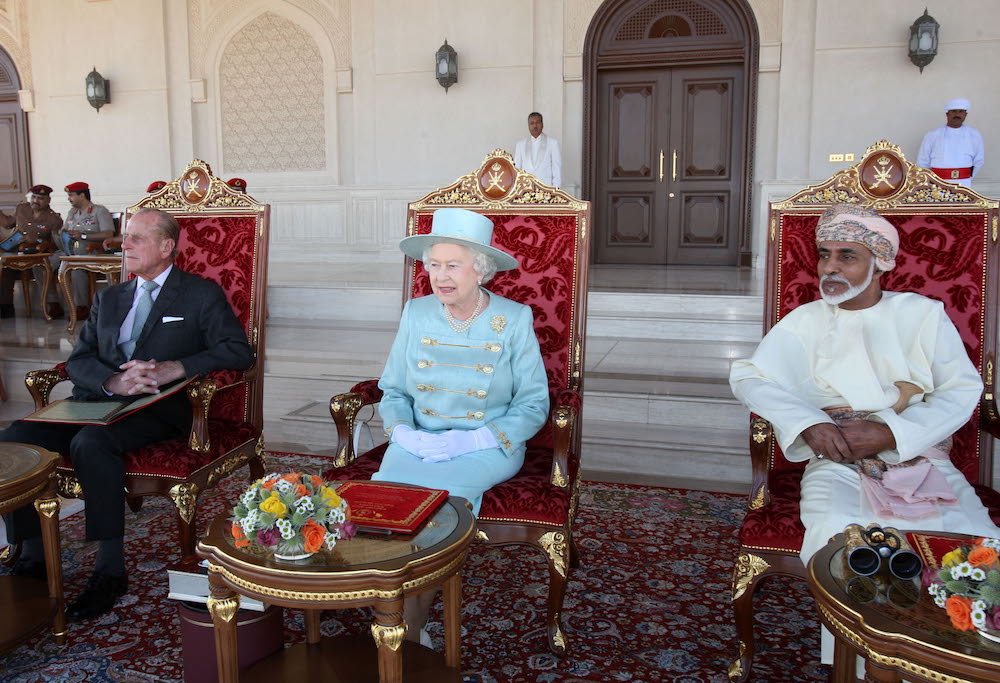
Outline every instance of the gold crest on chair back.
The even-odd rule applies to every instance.
[[[186,388],[194,418],[189,438],[156,443],[125,454],[127,496],[131,507],[137,510],[144,495],[167,495],[175,504],[183,554],[193,554],[195,543],[194,523],[198,495],[238,468],[249,463],[254,477],[264,476],[262,425],[264,326],[269,215],[269,208],[213,176],[209,164],[195,159],[178,178],[128,208],[124,220],[142,209],[155,208],[173,214],[181,228],[175,264],[181,269],[213,281],[222,287],[256,354],[256,363],[246,371],[219,371],[197,379]],[[68,378],[61,366],[54,369],[29,372],[26,382],[38,409],[47,404],[52,386]],[[82,492],[66,456],[57,471],[62,496],[79,497]],[[128,276],[123,264],[122,279]]]
[[[550,650],[559,655],[566,654],[567,641],[562,624],[562,606],[569,570],[578,560],[571,529],[577,505],[581,438],[579,418],[582,402],[590,206],[516,168],[509,153],[497,149],[488,155],[479,169],[409,205],[406,236],[430,232],[432,213],[439,208],[453,207],[474,210],[491,218],[495,224],[494,245],[518,258],[519,269],[498,273],[488,286],[492,292],[532,307],[534,324],[549,381],[551,413],[548,423],[528,442],[524,465],[517,475],[485,493],[478,520],[480,540],[490,545],[528,545],[540,550],[548,561],[550,579],[546,628]],[[378,468],[385,445],[357,457],[352,451],[352,436],[355,417],[361,406],[378,402],[381,394],[374,379],[331,399],[331,413],[338,428],[338,467],[326,473],[330,479],[366,479]],[[430,285],[421,264],[405,259],[403,301],[430,293]]]
[[[868,148],[862,160],[819,185],[806,188],[785,201],[771,202],[769,218],[764,333],[794,308],[817,298],[815,228],[820,215],[833,203],[853,203],[872,207],[895,226],[901,236],[896,268],[882,276],[884,290],[915,292],[943,302],[986,386],[979,409],[956,435],[951,459],[975,487],[996,522],[1000,520],[1000,494],[988,487],[992,479],[992,442],[1000,433],[994,397],[994,384],[998,290],[998,203],[963,187],[940,180],[932,172],[907,162],[899,147],[883,140]],[[799,557],[804,530],[799,517],[799,484],[805,463],[788,463],[777,446],[770,423],[756,415],[750,415],[750,448],[753,472],[748,511],[739,531],[739,548],[733,572],[732,593],[740,653],[729,669],[730,680],[745,681],[749,677],[754,652],[753,625],[753,595],[762,579],[777,573],[805,578],[805,569]]]

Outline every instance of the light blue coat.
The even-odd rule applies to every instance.
[[[433,294],[409,301],[405,307],[398,332],[379,383],[383,395],[379,409],[388,435],[398,423],[431,432],[489,427],[500,447],[472,452],[446,462],[428,463],[392,442],[388,448],[381,467],[372,479],[441,488],[470,500],[477,515],[484,491],[516,474],[523,463],[525,444],[544,425],[549,410],[548,385],[529,307],[490,293],[490,303],[466,333],[457,333],[448,325],[441,302]]]

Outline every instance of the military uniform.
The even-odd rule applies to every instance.
[[[69,235],[69,231],[79,231],[87,235],[94,233],[109,231],[113,234],[115,229],[111,214],[105,206],[91,203],[87,209],[81,210],[71,207],[67,213],[60,237],[56,245],[58,250],[53,255],[52,260],[53,272],[58,272],[62,265],[58,257],[64,255],[86,255],[88,244],[95,243],[100,248],[100,241],[89,241],[82,236],[76,241]],[[80,270],[71,271],[74,301],[79,305],[89,304],[89,285],[87,272]],[[52,291],[48,300],[57,301],[57,294]]]
[[[486,425],[496,438],[499,447],[470,452],[445,462],[426,462],[393,442],[389,445],[380,469],[371,479],[393,481],[443,489],[470,500],[477,515],[485,490],[514,476],[523,464],[526,442],[544,425],[549,411],[548,382],[533,325],[531,308],[491,293],[489,304],[466,333],[456,333],[447,323],[441,302],[433,294],[410,301],[405,308],[397,335],[378,386],[384,391],[379,410],[388,434],[398,424],[433,433],[454,429],[474,430]]]
[[[0,211],[0,249],[5,253],[15,253],[30,248],[39,248],[48,249],[51,240],[62,225],[62,217],[48,206],[37,217],[29,202],[20,202],[12,215],[7,215]],[[0,306],[11,306],[13,301],[13,287],[18,275],[15,271],[4,269],[0,278]],[[41,282],[44,276],[44,270],[41,266],[33,268],[36,281]]]

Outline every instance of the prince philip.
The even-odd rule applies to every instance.
[[[73,384],[73,400],[134,399],[159,392],[159,388],[176,380],[223,369],[244,370],[254,362],[252,349],[220,286],[173,266],[180,234],[179,224],[171,215],[151,208],[136,213],[125,227],[123,247],[126,269],[137,277],[99,292],[65,368]],[[180,391],[106,426],[18,421],[0,433],[0,441],[34,444],[70,457],[86,501],[86,538],[100,542],[94,570],[83,593],[69,605],[67,616],[72,619],[87,619],[106,613],[127,590],[124,559],[124,452],[156,442],[181,437],[190,431],[192,415],[184,393]],[[6,518],[11,542],[22,542],[22,553],[13,570],[15,574],[44,578],[38,519],[33,509],[23,507]]]

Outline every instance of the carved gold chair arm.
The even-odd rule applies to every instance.
[[[49,403],[51,390],[58,384],[69,379],[62,364],[53,368],[41,369],[28,372],[25,377],[25,384],[34,401],[35,410],[39,410]]]
[[[189,448],[199,453],[208,453],[211,448],[209,429],[209,416],[212,400],[218,392],[228,390],[243,385],[245,381],[240,381],[228,384],[223,384],[217,379],[211,375],[193,380],[186,388],[186,393],[192,412],[192,425],[188,443]]]
[[[569,462],[570,452],[573,447],[574,441],[573,437],[576,425],[577,409],[571,405],[560,404],[555,407],[551,414],[551,419],[553,431],[553,460],[550,480],[553,485],[563,488],[569,486]]]
[[[377,380],[368,380],[355,385],[350,392],[339,394],[332,397],[330,401],[330,414],[335,423],[338,441],[335,462],[335,467],[344,467],[354,461],[358,454],[354,452],[353,441],[354,428],[357,415],[362,407],[378,403],[381,399],[382,392],[377,388]]]
[[[771,502],[768,487],[768,479],[771,453],[774,435],[771,423],[752,413],[750,419],[750,437],[749,448],[751,457],[752,479],[748,504],[749,509],[758,509]]]
[[[988,352],[984,365],[986,369],[984,380],[984,389],[980,404],[980,425],[982,429],[990,434],[995,438],[1000,438],[1000,415],[998,411],[995,390],[994,368],[995,364],[993,352]]]

